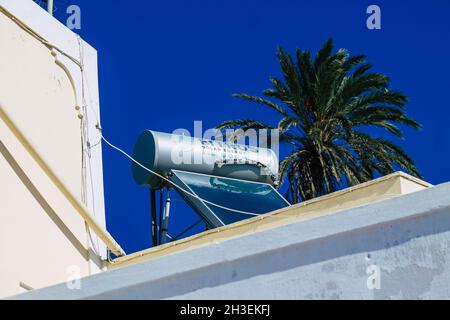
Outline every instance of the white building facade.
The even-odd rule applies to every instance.
[[[0,121],[0,226],[0,297],[9,296],[31,289],[37,289],[65,281],[75,273],[85,277],[103,269],[102,260],[106,258],[106,247],[49,177],[49,172],[54,174],[65,186],[77,201],[85,206],[99,226],[105,227],[105,218],[101,145],[90,147],[100,141],[99,133],[95,128],[99,114],[99,100],[96,50],[30,0],[0,0],[0,109],[2,117]],[[44,170],[29,147],[30,144],[50,170]]]

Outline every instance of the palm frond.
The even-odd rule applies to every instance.
[[[403,138],[402,126],[420,130],[421,125],[406,114],[405,110],[408,99],[406,95],[390,88],[390,79],[385,75],[370,71],[372,65],[366,63],[366,55],[351,56],[346,49],[340,49],[333,53],[333,42],[330,38],[314,56],[308,51],[296,50],[294,58],[282,48],[278,48],[277,57],[283,77],[279,79],[275,77],[270,78],[272,87],[263,91],[264,98],[249,95],[241,93],[234,96],[274,109],[280,117],[274,126],[255,120],[244,119],[227,121],[216,127],[220,129],[253,129],[257,130],[278,128],[279,132],[280,142],[292,146],[292,152],[280,162],[279,176],[289,184],[288,195],[293,203],[309,199],[372,179],[378,175],[386,175],[400,168],[420,178],[422,177],[414,162],[402,148],[387,139],[363,133],[360,129],[371,127],[383,128],[396,137]]]

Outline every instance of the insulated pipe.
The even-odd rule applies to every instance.
[[[48,177],[74,208],[80,215],[87,224],[105,244],[109,250],[117,256],[121,256],[125,255],[125,252],[110,234],[110,233],[97,223],[95,219],[89,212],[87,208],[69,191],[68,187],[64,184],[47,164],[43,158],[23,134],[13,121],[1,104],[0,105],[0,117],[15,136]]]

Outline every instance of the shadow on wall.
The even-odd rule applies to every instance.
[[[53,222],[71,243],[85,260],[88,261],[90,256],[94,256],[96,254],[91,249],[87,250],[85,247],[76,237],[60,218],[43,196],[19,165],[3,143],[0,140],[0,154],[4,156],[5,159],[23,184],[28,190]]]

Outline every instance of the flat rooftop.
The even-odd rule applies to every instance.
[[[337,213],[343,210],[365,205],[433,187],[428,183],[402,172],[398,172],[320,197],[272,212],[218,228],[206,231],[187,238],[118,258],[108,264],[109,269],[119,268],[128,265],[132,265],[143,261],[155,259],[160,257],[193,249],[212,244],[216,244],[231,239],[297,222]]]
[[[81,290],[70,290],[65,283],[13,297],[12,299],[193,299],[201,300],[226,299],[447,299],[450,293],[450,254],[450,183],[433,186],[401,173],[396,174],[259,217],[205,232],[192,237],[117,259],[113,263],[111,270],[81,279]],[[375,276],[380,279],[378,288],[369,286],[369,281]]]

